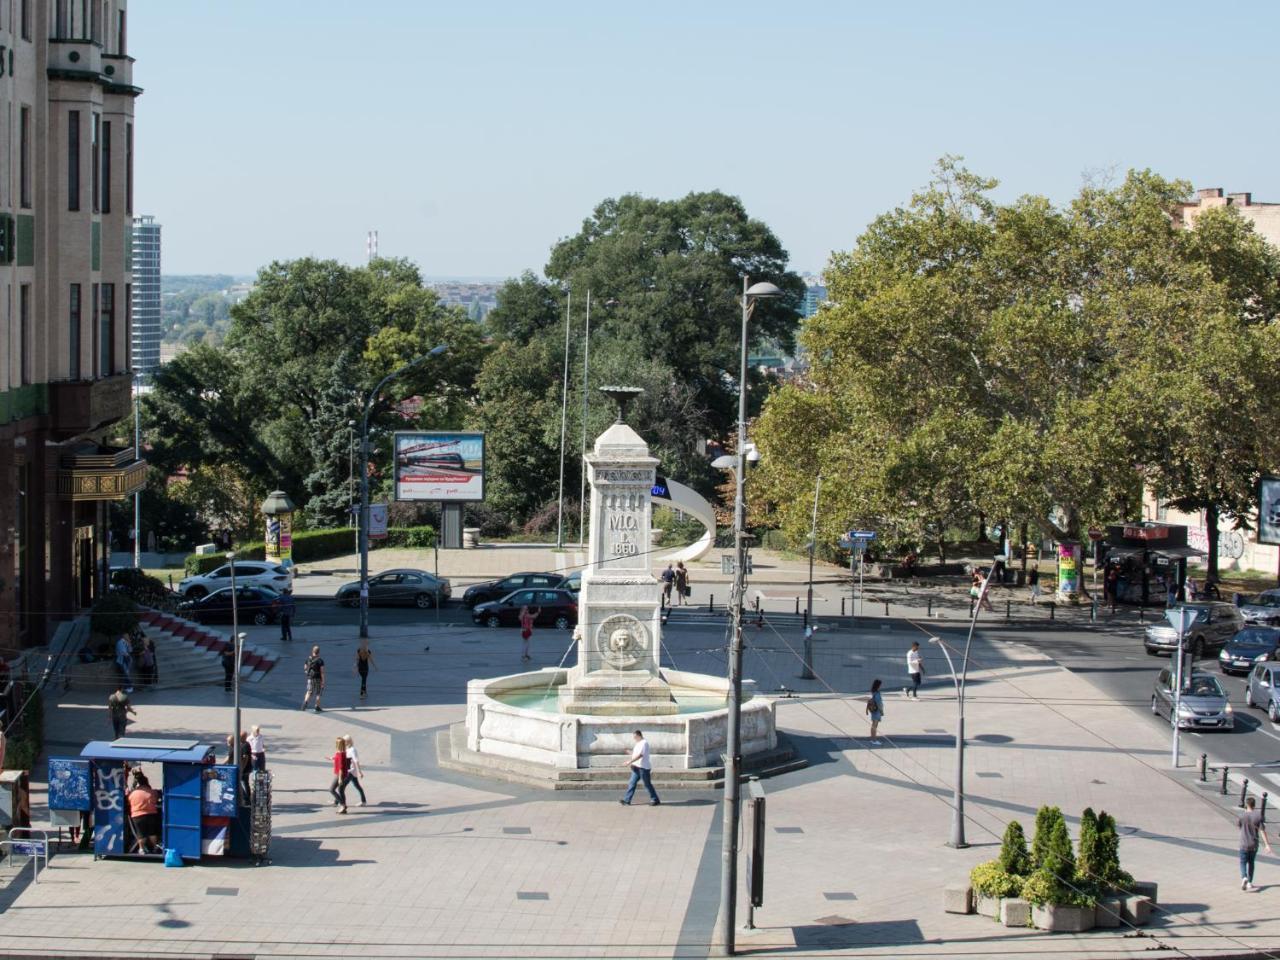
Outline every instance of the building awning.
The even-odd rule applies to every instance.
[[[1152,550],[1152,555],[1162,557],[1169,559],[1188,559],[1206,556],[1207,552],[1188,546],[1176,546]]]
[[[1135,557],[1141,557],[1146,553],[1146,548],[1140,547],[1115,546],[1108,549],[1105,556],[1106,560],[1121,559],[1125,559]]]
[[[60,460],[56,478],[59,499],[75,501],[97,501],[122,499],[142,489],[146,480],[146,461],[137,459],[134,448],[110,448],[88,443],[63,454]]]

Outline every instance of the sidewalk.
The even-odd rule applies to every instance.
[[[556,794],[447,774],[435,765],[435,734],[462,717],[465,681],[521,669],[514,631],[379,626],[369,700],[361,704],[350,665],[356,644],[349,627],[312,627],[293,645],[261,637],[284,651],[281,662],[261,683],[243,692],[245,724],[262,724],[275,780],[275,827],[271,866],[212,862],[179,870],[79,855],[57,855],[39,885],[19,882],[0,894],[0,951],[110,956],[403,957],[436,956],[707,956],[715,932],[722,812],[715,792],[669,794],[662,807],[619,808],[615,796]],[[748,952],[956,958],[1035,953],[1056,958],[1137,957],[1162,948],[1197,957],[1241,955],[1280,944],[1280,864],[1268,858],[1259,863],[1260,894],[1239,891],[1234,827],[1228,810],[1168,771],[1165,730],[1024,646],[983,637],[976,640],[968,709],[968,850],[948,850],[955,704],[948,682],[931,681],[919,703],[895,692],[902,650],[917,632],[899,621],[874,629],[824,631],[817,671],[836,691],[778,700],[778,723],[811,766],[764,783],[770,802],[765,904],[738,945]],[[1124,929],[1073,936],[1003,928],[983,918],[942,913],[942,888],[994,853],[1010,817],[1030,831],[1040,804],[1061,805],[1074,831],[1084,806],[1108,809],[1122,824],[1122,863],[1138,878],[1160,882],[1161,918],[1137,935]],[[217,687],[136,696],[137,733],[221,739],[231,720],[229,698]],[[85,740],[107,735],[104,692],[72,690],[46,707],[50,753],[74,753]],[[333,737],[353,733],[366,768],[370,805],[336,816],[326,793]],[[754,643],[748,672],[766,690],[794,672],[794,653],[767,629]],[[302,658],[317,641],[330,667],[324,713],[301,712]],[[876,674],[888,678],[883,747],[869,746],[860,692]],[[536,666],[551,666],[564,654],[563,638],[544,630],[535,637]],[[705,650],[681,650],[682,668],[707,669],[718,654],[711,642]],[[929,647],[925,666],[932,678],[946,675],[940,656]],[[37,783],[33,817],[43,821],[43,786]]]

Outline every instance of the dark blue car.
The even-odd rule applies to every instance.
[[[1280,647],[1280,628],[1256,626],[1251,626],[1238,631],[1225,645],[1219,655],[1219,665],[1221,672],[1228,674],[1247,674],[1257,662],[1277,659],[1277,651]]]

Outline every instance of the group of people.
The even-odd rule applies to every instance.
[[[678,561],[673,565],[669,563],[661,575],[662,589],[662,606],[668,607],[673,605],[672,598],[674,592],[675,598],[674,605],[681,606],[689,598],[691,593],[689,575],[688,571],[682,561]]]
[[[353,738],[349,733],[336,738],[334,752],[330,758],[332,763],[333,777],[329,790],[333,798],[334,805],[338,807],[337,813],[345,815],[348,811],[346,790],[348,786],[354,786],[360,798],[359,805],[364,806],[367,799],[362,784],[364,774]]]
[[[121,684],[127,693],[132,693],[134,689],[134,667],[136,662],[138,670],[138,681],[145,686],[153,686],[158,680],[158,662],[153,638],[144,635],[139,628],[135,627],[117,638],[114,651],[114,665]]]
[[[305,711],[314,700],[313,708],[316,713],[323,712],[321,701],[326,684],[326,665],[319,645],[313,645],[310,655],[304,660],[303,666],[305,682],[305,692],[301,707]],[[362,640],[355,653],[352,672],[360,677],[359,699],[367,698],[367,687],[370,670],[377,669],[375,658],[366,638]]]

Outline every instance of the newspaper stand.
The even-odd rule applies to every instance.
[[[175,851],[185,860],[198,860],[203,856],[247,854],[246,830],[247,808],[238,802],[238,779],[235,766],[215,764],[215,746],[194,740],[125,738],[87,743],[78,758],[51,757],[49,761],[49,807],[51,814],[86,811],[92,816],[95,859],[112,856],[161,861],[164,854],[133,853],[127,813],[126,770],[144,763],[160,765],[162,774],[155,786],[161,787],[162,848]]]
[[[271,833],[272,781],[271,772],[264,770],[258,770],[253,773],[250,821],[249,851],[255,865],[272,863],[269,856]]]

